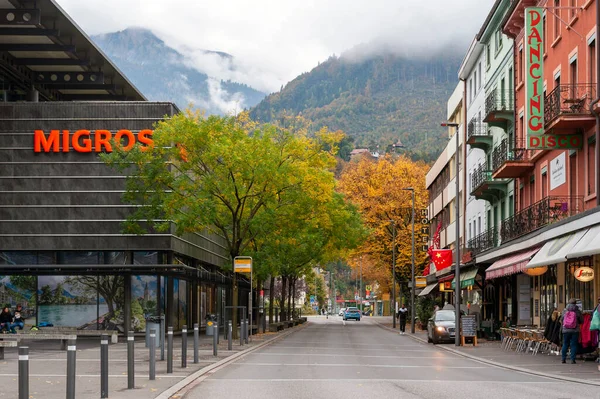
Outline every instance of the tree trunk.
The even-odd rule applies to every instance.
[[[286,294],[287,284],[287,278],[286,276],[282,276],[281,293],[280,305],[281,317],[281,321],[286,321],[285,302],[286,297],[287,293]]]
[[[293,319],[293,315],[292,311],[291,302],[292,293],[293,283],[294,278],[292,277],[289,278],[288,284],[289,290],[288,288],[287,308],[287,313],[289,317],[290,321],[291,320]]]
[[[256,299],[256,303],[252,306],[258,309],[253,314],[255,322],[254,321],[253,325],[257,326],[257,332],[259,331],[261,323],[260,322],[262,313],[261,315],[260,311],[262,303],[260,303],[260,291],[262,286],[262,282],[260,278],[257,278],[256,283],[256,288],[254,296]],[[264,308],[263,311],[264,313]]]
[[[295,312],[296,308],[296,301],[295,303],[296,295],[296,288],[297,278],[294,278],[293,283],[292,292],[292,296],[293,300],[292,307],[294,310]]]
[[[237,274],[234,272],[232,276],[233,282],[232,304],[233,308],[232,317],[232,339],[235,340],[239,338],[237,325],[238,319],[238,311],[237,307],[239,303],[238,300],[238,289]]]
[[[269,294],[269,322],[270,324],[274,322],[273,317],[274,296],[275,277],[271,275],[270,279]]]

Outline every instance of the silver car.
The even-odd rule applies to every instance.
[[[435,344],[445,341],[454,341],[456,328],[455,323],[455,312],[452,310],[438,310],[429,320],[427,326],[428,342],[432,342]]]

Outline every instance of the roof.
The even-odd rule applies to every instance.
[[[21,0],[0,0],[0,20],[4,21],[0,26],[0,84],[18,96],[26,96],[33,86],[38,92],[40,100],[60,100],[64,101],[79,100],[114,100],[146,101],[142,94],[59,6],[55,0],[38,0],[34,3]]]

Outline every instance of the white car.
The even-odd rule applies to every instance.
[[[338,314],[339,316],[343,316],[346,309],[347,308],[341,308]]]

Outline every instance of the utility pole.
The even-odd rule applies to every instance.
[[[360,255],[360,289],[359,293],[360,307],[361,314],[362,314],[363,308],[363,302],[362,295],[363,291],[362,288],[362,255]]]
[[[395,239],[396,237],[395,222],[396,221],[392,220],[392,229],[393,243],[392,248],[393,246],[392,261],[392,271],[393,279],[392,296],[393,296],[392,303],[392,309],[391,311],[393,319],[393,329],[397,328],[396,327],[396,315],[395,311],[396,305],[396,277],[395,273],[396,259],[396,243]]]

